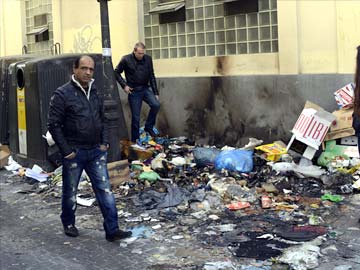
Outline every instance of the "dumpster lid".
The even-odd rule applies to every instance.
[[[48,26],[44,26],[46,27],[41,27],[35,28],[27,33],[26,35],[38,35],[43,33],[48,30]]]

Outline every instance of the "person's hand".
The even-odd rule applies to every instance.
[[[133,90],[133,88],[132,88],[127,85],[124,87],[124,91],[128,94],[132,94],[131,93]]]
[[[156,98],[159,102],[159,95],[155,95]]]
[[[71,153],[63,158],[68,159],[74,159],[76,155],[76,153],[75,152],[71,152]]]
[[[104,151],[104,152],[108,150],[109,146],[107,145],[101,144],[103,145],[100,145],[99,149],[102,151]]]

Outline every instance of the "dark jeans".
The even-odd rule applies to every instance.
[[[78,149],[75,158],[70,160],[63,158],[63,167],[62,206],[62,210],[61,219],[64,226],[75,224],[76,197],[79,181],[83,170],[85,170],[89,177],[98,203],[104,219],[103,225],[107,235],[112,234],[118,230],[118,216],[114,196],[111,190],[107,168],[107,152],[102,151],[98,148],[94,148],[92,149]]]
[[[131,128],[131,139],[134,143],[139,138],[140,118],[142,103],[144,100],[150,107],[150,111],[148,115],[147,119],[145,123],[145,130],[152,130],[155,124],[157,114],[160,108],[160,104],[150,87],[136,87],[132,93],[128,95],[128,99],[132,115]]]
[[[354,114],[353,115],[353,120],[352,127],[353,127],[355,131],[355,135],[357,136],[358,140],[358,150],[360,154],[360,117]]]

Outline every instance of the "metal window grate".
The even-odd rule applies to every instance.
[[[35,15],[34,18],[34,27],[46,26],[48,22],[47,18],[47,14],[41,14],[39,15]]]
[[[28,53],[32,53],[50,55],[51,53],[51,46],[53,43],[53,36],[52,15],[51,17],[52,9],[52,0],[25,0],[26,27],[27,39],[27,43]],[[44,33],[37,34],[38,29],[43,29],[44,27],[47,29]],[[46,32],[45,37],[43,34]]]
[[[159,14],[150,14],[149,11],[160,4],[165,3],[178,2],[173,0],[144,0],[144,19],[145,41],[147,48],[147,53],[151,55],[154,59],[202,56],[214,56],[244,54],[265,53],[278,52],[277,17],[277,0],[258,0],[258,12],[226,16],[224,10],[224,5],[223,1],[206,0],[185,0],[186,21],[182,22],[159,24]]]

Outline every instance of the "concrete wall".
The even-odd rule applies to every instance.
[[[326,0],[314,0],[300,1],[278,0],[277,5],[279,53],[239,55],[218,57],[199,57],[155,60],[154,65],[160,88],[162,108],[159,116],[158,128],[171,136],[185,135],[196,139],[204,137],[210,143],[242,144],[250,135],[270,141],[291,136],[289,132],[307,99],[331,111],[336,108],[332,93],[340,87],[353,80],[356,46],[360,44],[360,1]],[[99,2],[92,0],[53,0],[53,18],[54,42],[61,42],[63,53],[76,52],[90,53],[102,52]],[[143,36],[142,11],[143,0],[113,0],[108,2],[109,10],[111,42],[114,66],[122,56],[130,52],[134,43]],[[21,54],[24,36],[22,6],[24,1],[8,0],[0,0],[0,56]],[[130,114],[125,94],[120,91],[129,127]],[[20,35],[13,35],[17,30]]]
[[[57,0],[52,2],[52,11],[53,25],[54,43],[59,42],[61,46],[62,53],[102,53],[101,33],[100,10],[100,4],[95,0]],[[138,5],[137,0],[114,0],[108,2],[111,41],[114,62],[116,65],[121,56],[132,51],[134,45],[139,39],[140,34],[139,32]],[[0,0],[0,56],[18,55],[22,53],[22,46],[26,44],[25,13],[25,1],[19,0]]]
[[[163,133],[172,136],[179,136],[183,135],[203,143],[216,144],[224,144],[241,146],[247,143],[249,137],[255,137],[270,143],[275,140],[281,139],[287,141],[291,136],[290,131],[295,123],[307,99],[331,112],[337,108],[332,92],[354,80],[352,75],[326,74],[310,75],[277,75],[254,76],[204,77],[162,78],[158,80],[160,92],[161,108],[156,126]],[[130,131],[130,121],[131,117],[126,95],[121,91],[121,98],[127,123]],[[142,114],[142,121],[144,123],[148,110],[145,102]]]
[[[58,0],[53,2],[54,34],[54,42],[60,42],[63,53],[102,53],[101,25],[100,16],[100,4],[95,0]],[[139,39],[137,7],[138,9],[137,0],[114,0],[108,2],[109,19],[110,29],[111,44],[113,55],[113,64],[116,65],[120,59],[122,55],[130,53],[134,45]]]
[[[360,1],[326,0],[313,0],[301,1],[277,0],[277,7],[279,52],[272,54],[235,55],[226,57],[226,69],[219,70],[219,64],[220,60],[215,57],[199,57],[158,60],[154,61],[155,69],[158,77],[186,77],[251,75],[262,74],[353,73],[354,67],[355,47],[360,44]],[[52,2],[52,12],[54,36],[54,43],[60,42],[63,53],[75,52],[94,53],[101,52],[100,4],[95,0],[57,0]],[[142,11],[143,1],[149,0],[113,0],[108,2],[111,38],[113,55],[113,64],[117,64],[122,55],[129,53],[132,49],[134,43],[143,37],[143,22]],[[24,1],[16,0],[0,0],[0,56],[17,55],[22,53],[22,48],[26,39],[25,30]],[[175,68],[169,69],[169,65]]]
[[[279,53],[214,57],[201,57],[159,60],[154,61],[155,71],[159,79],[162,106],[157,125],[160,130],[172,136],[185,135],[193,139],[198,139],[211,144],[222,144],[241,145],[247,142],[248,137],[256,137],[268,142],[279,139],[288,140],[291,135],[290,131],[307,100],[314,102],[330,112],[337,108],[332,92],[352,81],[355,65],[356,48],[360,43],[360,1],[314,0],[302,1],[277,0],[278,18]],[[122,93],[122,99],[128,119],[130,118],[126,97]],[[144,110],[143,119],[148,111]]]
[[[0,57],[10,55],[17,55],[22,54],[22,48],[25,44],[23,41],[25,37],[25,33],[24,22],[25,18],[22,12],[24,4],[24,1],[5,0],[1,0],[0,3]]]
[[[278,35],[279,53],[238,55],[222,57],[200,57],[154,60],[154,66],[158,77],[190,77],[213,76],[235,76],[265,74],[304,74],[345,73],[349,74],[354,73],[356,48],[360,43],[360,1],[324,0],[291,1],[287,0],[277,0]]]

